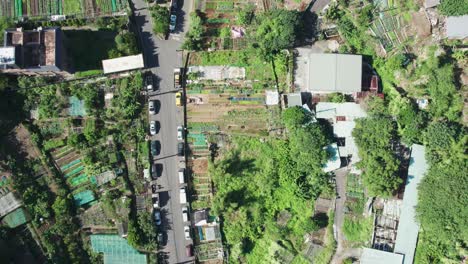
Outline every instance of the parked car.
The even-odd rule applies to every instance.
[[[177,17],[176,15],[172,14],[170,17],[170,23],[169,28],[172,33],[175,29]]]
[[[160,142],[156,140],[155,141],[151,141],[150,145],[151,153],[152,156],[156,156],[159,155],[160,147]]]
[[[155,115],[156,114],[155,107],[155,102],[152,100],[150,100],[149,103],[149,108],[148,106],[149,110],[149,114],[151,115]]]
[[[152,180],[155,180],[162,175],[163,169],[163,165],[160,163],[153,163],[151,166],[151,176]]]
[[[183,128],[182,126],[178,126],[177,129],[177,139],[179,140],[183,140]]]
[[[176,101],[176,106],[182,106],[182,94],[181,92],[177,92],[175,95]]]
[[[160,207],[159,200],[159,194],[157,194],[152,198],[153,206],[154,209],[158,209]]]
[[[155,193],[153,194],[157,193],[157,185],[156,184],[152,184],[151,187],[152,193]]]
[[[190,244],[186,246],[186,253],[187,257],[193,257],[193,249],[192,244]]]
[[[181,168],[180,170],[179,168],[178,174],[179,178],[179,182],[180,184],[184,184],[185,182],[185,168]]]
[[[162,166],[163,165],[158,163],[154,164],[154,162],[151,166],[151,176],[152,180],[156,180],[157,178],[161,176]]]
[[[189,220],[188,213],[188,208],[189,207],[185,206],[181,208],[183,209],[182,210],[183,222],[187,222]]]
[[[156,224],[156,225],[160,226],[158,225],[161,225],[162,221],[161,220],[161,215],[159,210],[155,210],[154,212],[154,216]]]
[[[150,134],[152,135],[156,135],[156,121],[150,121]]]
[[[156,90],[154,88],[153,76],[151,72],[147,72],[145,75],[144,82],[145,88],[146,86],[147,91],[152,91]]]
[[[179,142],[178,145],[177,150],[178,156],[184,156],[184,144],[183,142]]]
[[[191,238],[190,232],[190,228],[188,226],[184,226],[184,231],[186,240],[190,240]]]

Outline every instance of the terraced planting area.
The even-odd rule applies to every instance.
[[[128,6],[128,2],[125,0],[0,0],[0,16],[15,18],[24,17],[48,17],[54,15],[60,15],[84,17],[92,17],[110,15],[118,13],[125,12]]]
[[[80,153],[73,148],[69,146],[65,146],[60,148],[53,151],[52,155],[56,163],[60,169],[63,175],[73,190],[83,185],[90,183],[90,176],[86,174],[84,170],[85,166],[81,159]]]

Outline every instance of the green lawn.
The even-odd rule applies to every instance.
[[[82,13],[81,2],[82,1],[76,0],[63,0],[63,14],[65,15],[78,14]]]
[[[114,39],[117,33],[112,31],[102,31],[80,30],[65,30],[64,33],[66,37],[66,44],[67,56],[71,58],[73,66],[75,71],[86,71],[90,70],[101,69],[101,61],[108,58],[108,51],[116,47]]]

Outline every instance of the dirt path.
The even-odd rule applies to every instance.
[[[334,256],[331,263],[338,264],[342,262],[344,255],[345,251],[344,246],[344,238],[342,228],[344,220],[344,210],[346,198],[346,176],[348,172],[347,168],[343,168],[336,171],[335,170],[336,180],[337,198],[335,204],[335,215],[334,228],[335,238],[337,242],[337,248]]]

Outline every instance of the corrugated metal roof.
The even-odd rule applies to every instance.
[[[346,120],[353,120],[356,118],[366,117],[367,115],[366,110],[362,109],[360,105],[352,102],[340,103],[323,102],[319,102],[316,106],[316,117],[318,118],[329,119],[333,118],[333,119],[337,116],[343,116],[347,117]]]
[[[401,264],[403,261],[403,255],[395,254],[396,253],[387,252],[369,248],[364,248],[360,259],[360,263],[363,264]]]
[[[352,93],[361,91],[362,87],[362,56],[358,55],[338,54],[330,54],[308,53],[308,65],[309,79],[307,83],[309,91],[318,93],[323,92],[335,92]]]
[[[419,229],[419,225],[416,221],[415,216],[415,210],[418,200],[418,186],[428,169],[428,165],[425,156],[425,146],[414,144],[412,148],[410,163],[408,171],[408,177],[406,182],[400,219],[397,231],[397,235],[394,252],[404,254],[404,264],[412,264],[417,243]]]
[[[143,54],[137,54],[139,55],[128,56],[112,59],[104,60],[102,61],[103,69],[104,73],[110,73],[119,72],[137,69],[144,68]]]
[[[464,39],[468,37],[468,15],[463,15],[465,16],[452,16],[447,18],[446,23],[446,27],[447,37],[450,39]]]
[[[16,196],[13,192],[10,192],[5,195],[1,197],[0,198],[0,217],[2,217],[7,214],[13,211],[21,206],[21,202]]]

